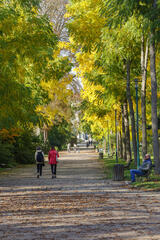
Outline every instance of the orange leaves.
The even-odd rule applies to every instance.
[[[3,141],[7,141],[11,143],[12,143],[16,140],[14,138],[18,136],[19,136],[20,132],[20,129],[12,128],[9,130],[8,130],[4,128],[1,130],[0,131],[0,137],[1,137]]]

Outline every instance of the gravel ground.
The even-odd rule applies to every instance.
[[[36,178],[35,168],[16,169],[7,176],[0,176],[0,240],[83,240],[81,239],[90,240],[106,239],[123,240],[151,240],[153,239],[160,240],[160,192],[134,190],[126,186],[124,182],[114,182],[105,179],[102,166],[97,160],[98,156],[95,152],[88,150],[88,152],[72,153],[61,152],[56,179],[51,179],[51,173],[48,164],[44,167],[43,176],[39,179]]]

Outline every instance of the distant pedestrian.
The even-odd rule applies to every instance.
[[[89,147],[91,145],[92,147],[92,138],[90,136],[89,141]]]
[[[80,152],[80,148],[78,144],[77,146],[77,152],[79,153]]]
[[[44,154],[41,149],[41,147],[37,147],[36,150],[35,154],[35,158],[37,166],[37,178],[39,178],[39,176],[42,176],[42,168],[44,165]]]
[[[74,150],[75,154],[77,150],[77,145],[75,143],[74,145]]]
[[[70,148],[71,144],[69,142],[67,145],[67,151],[70,152]]]
[[[51,167],[52,178],[56,178],[56,173],[58,160],[59,154],[55,149],[54,146],[52,146],[50,152],[49,150],[48,157],[49,163]]]

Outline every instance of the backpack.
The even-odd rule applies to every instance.
[[[39,162],[43,162],[44,160],[44,158],[42,152],[38,152],[37,155],[36,159],[38,163]]]

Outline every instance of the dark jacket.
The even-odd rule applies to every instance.
[[[35,155],[36,164],[44,164],[44,152],[43,154],[42,150],[36,150]],[[41,152],[43,156],[43,161],[42,162],[38,162],[37,160],[37,156],[38,152]]]
[[[152,166],[152,162],[150,158],[145,160],[144,160],[142,164],[139,168],[140,170],[144,171],[148,171],[151,167]]]

